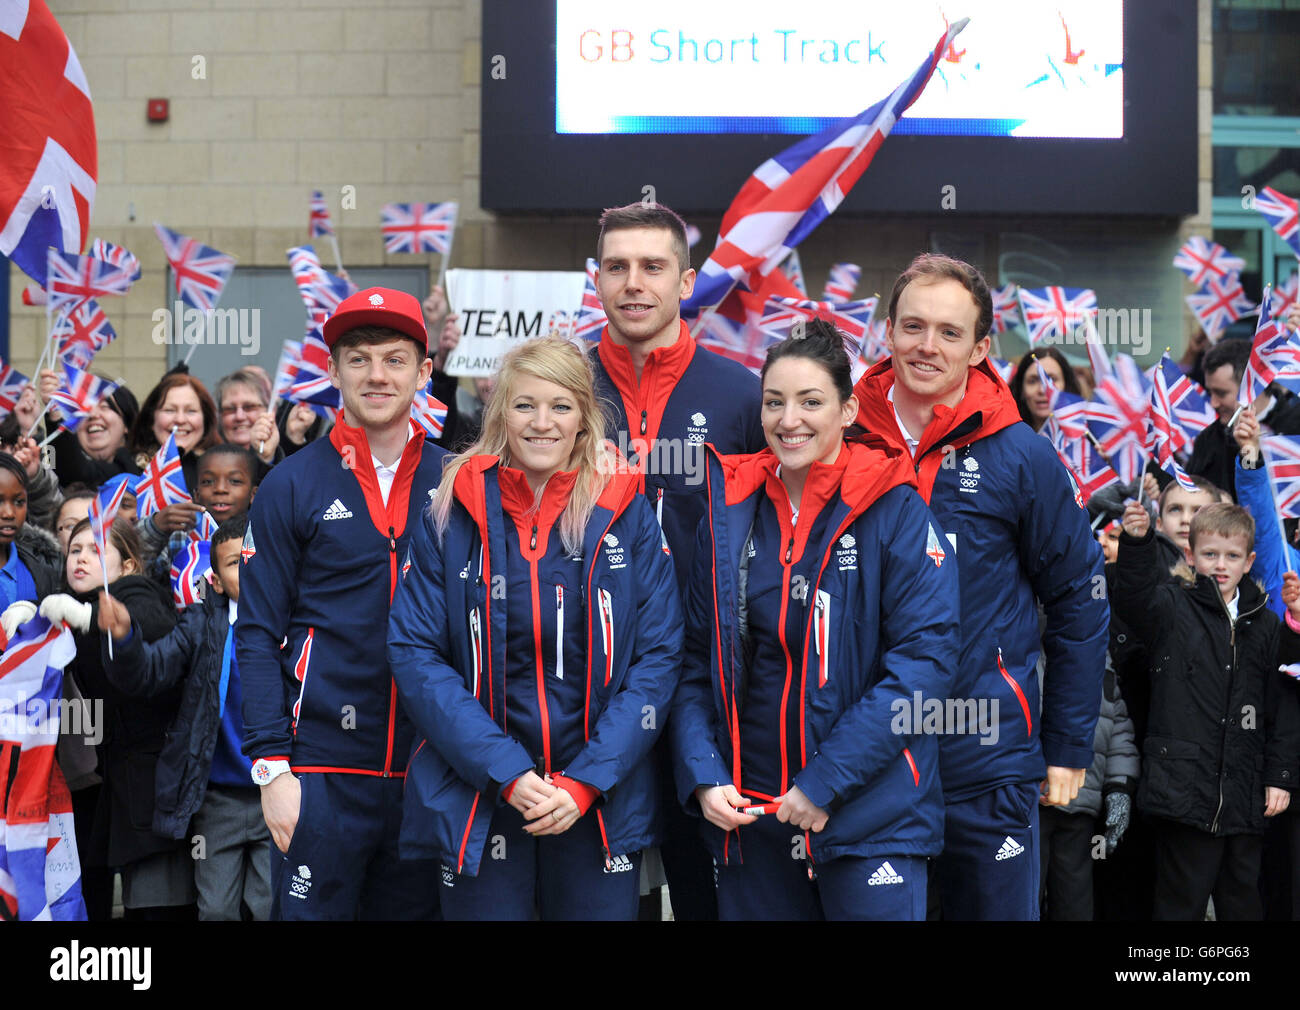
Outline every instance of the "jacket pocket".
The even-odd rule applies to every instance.
[[[1200,755],[1200,748],[1198,744],[1169,737],[1148,736],[1144,751],[1144,766],[1139,792],[1141,804],[1153,813],[1174,817],[1182,817],[1190,815],[1194,806],[1198,759]]]
[[[481,680],[482,662],[482,630],[480,612],[477,607],[470,611],[469,618],[472,664],[472,682],[471,686],[474,697],[478,699]]]
[[[1032,717],[1028,701],[1021,686],[1009,673],[1004,664],[1002,653],[1000,646],[997,651],[997,667],[1001,676],[1010,687],[1021,709],[1026,724],[1027,738],[1032,738]]]
[[[308,629],[307,637],[304,641],[294,667],[294,675],[300,684],[299,692],[292,708],[292,734],[296,738],[305,692],[311,657],[314,634],[314,627]]]
[[[614,636],[615,632],[612,596],[608,590],[602,588],[597,590],[597,608],[601,634],[605,665],[603,685],[607,687],[611,683],[614,667]]]

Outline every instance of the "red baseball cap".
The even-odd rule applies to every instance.
[[[427,353],[428,339],[421,305],[418,299],[406,292],[380,287],[373,287],[354,294],[342,301],[323,325],[323,340],[331,350],[338,339],[352,329],[363,326],[378,326],[393,329],[417,342]]]

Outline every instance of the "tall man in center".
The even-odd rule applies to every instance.
[[[871,368],[856,384],[860,424],[912,458],[920,490],[947,539],[936,548],[956,555],[961,597],[961,655],[951,688],[954,698],[993,708],[999,729],[993,740],[950,726],[940,740],[940,771],[946,808],[944,850],[938,861],[938,890],[945,919],[1037,920],[1039,896],[1038,805],[1065,806],[1075,797],[1093,760],[1094,731],[1100,708],[1109,616],[1102,572],[1102,553],[1092,534],[1079,492],[1049,442],[1021,422],[1015,399],[987,361],[993,302],[982,274],[968,263],[924,253],[896,280],[889,303],[887,333],[891,357]],[[1047,658],[1041,702],[1036,665],[1041,651]],[[1047,618],[1040,635],[1039,605]]]
[[[399,704],[385,648],[390,605],[409,534],[441,477],[445,450],[428,443],[411,418],[412,399],[431,377],[420,302],[405,292],[373,287],[346,298],[323,326],[331,380],[341,391],[343,410],[333,430],[275,467],[258,490],[244,547],[235,651],[244,689],[244,751],[253,761],[252,773],[272,837],[272,919],[417,919],[437,917],[438,866],[433,860],[402,860],[397,857],[403,786],[414,729]]]
[[[610,404],[614,422],[607,435],[642,473],[642,488],[655,511],[675,564],[678,588],[683,590],[692,566],[696,530],[706,507],[703,444],[708,441],[724,454],[756,452],[765,444],[760,421],[760,388],[757,378],[741,365],[698,346],[680,316],[680,303],[694,291],[695,272],[690,266],[685,224],[677,214],[663,205],[638,203],[604,211],[597,246],[597,290],[609,320],[591,357],[599,395]],[[711,859],[699,837],[699,821],[685,814],[677,798],[663,734],[658,751],[666,821],[661,851],[675,918],[688,921],[717,918]]]

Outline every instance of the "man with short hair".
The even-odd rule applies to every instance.
[[[428,382],[427,337],[418,300],[403,292],[373,287],[346,298],[323,327],[331,381],[341,390],[342,414],[328,438],[316,440],[273,469],[254,500],[243,551],[242,596],[236,629],[237,653],[244,689],[244,751],[253,761],[253,781],[260,786],[263,812],[272,836],[273,919],[415,919],[437,917],[437,864],[430,860],[404,861],[397,855],[404,779],[413,729],[399,705],[385,649],[389,610],[409,527],[439,481],[445,450],[428,444],[410,416],[414,394]]]
[[[987,362],[993,303],[986,283],[975,267],[946,256],[919,255],[893,285],[886,330],[892,357],[871,368],[857,383],[858,422],[913,459],[920,491],[946,535],[941,545],[916,544],[918,552],[933,547],[956,555],[961,589],[962,655],[953,679],[952,697],[990,706],[1000,727],[995,743],[949,726],[940,741],[940,772],[946,803],[945,848],[937,863],[937,884],[945,919],[1037,919],[1039,895],[1038,805],[1065,806],[1075,797],[1091,762],[1105,663],[1108,615],[1102,576],[1102,553],[1091,532],[1078,490],[1048,441],[1023,424],[1011,392]],[[1039,603],[1047,615],[1041,642],[1047,661],[1040,711],[1036,666],[1040,653]]]
[[[1228,425],[1238,407],[1241,382],[1251,351],[1251,339],[1224,339],[1207,351],[1203,361],[1206,391],[1218,418],[1195,438],[1186,470],[1189,474],[1202,476],[1236,500],[1235,462],[1239,449]],[[1267,428],[1265,433],[1300,434],[1300,399],[1276,384],[1271,384],[1253,403],[1256,418]]]
[[[680,315],[680,303],[694,291],[695,271],[691,270],[684,221],[664,205],[637,203],[604,211],[597,246],[596,288],[609,321],[591,358],[600,396],[612,405],[613,423],[607,435],[642,473],[643,489],[655,511],[674,562],[679,590],[684,588],[692,564],[696,531],[706,506],[702,446],[707,441],[726,454],[758,451],[765,444],[760,421],[760,389],[757,377],[740,364],[698,346]],[[659,747],[659,769],[665,791],[666,837],[661,849],[675,917],[684,920],[717,919],[711,859],[699,837],[699,821],[684,814],[674,786],[665,743]]]

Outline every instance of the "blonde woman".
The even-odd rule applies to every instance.
[[[659,841],[658,789],[649,752],[667,716],[677,681],[682,624],[672,564],[651,508],[637,490],[637,479],[604,441],[605,424],[587,360],[572,343],[550,338],[528,342],[505,357],[476,443],[449,462],[428,511],[416,528],[393,604],[389,628],[389,657],[405,709],[418,727],[407,779],[402,854],[442,860],[441,910],[447,919],[635,919],[637,911],[641,848]]]

